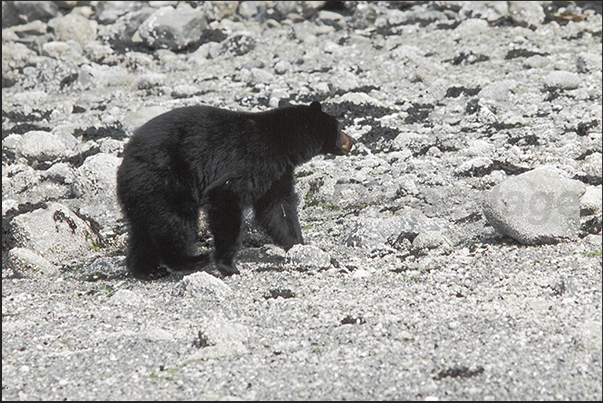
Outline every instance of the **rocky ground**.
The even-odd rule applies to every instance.
[[[602,400],[601,120],[602,62],[600,2],[240,2],[2,2],[2,399],[61,399],[357,399]],[[303,104],[317,99],[358,142],[351,156],[317,158],[296,170],[301,222],[306,242],[285,253],[254,228],[251,211],[238,266],[242,274],[221,280],[206,273],[176,274],[150,283],[131,278],[125,268],[126,228],[115,197],[115,175],[124,145],[135,128],[159,113],[184,105],[207,104],[236,110],[259,111],[276,106],[280,98]],[[213,240],[202,227],[198,246],[210,249]]]

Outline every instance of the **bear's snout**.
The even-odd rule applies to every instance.
[[[337,147],[341,154],[342,155],[348,154],[352,149],[355,142],[355,139],[340,130],[339,133],[339,137],[337,143]]]

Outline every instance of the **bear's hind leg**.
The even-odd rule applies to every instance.
[[[184,272],[193,272],[202,270],[211,263],[210,253],[198,253],[197,245],[199,212],[196,206],[190,205],[188,209],[188,215],[181,212],[164,212],[163,215],[162,225],[158,226],[155,237],[157,245],[160,251],[160,260],[172,270]]]
[[[126,265],[131,273],[134,277],[146,280],[151,280],[163,277],[169,274],[168,271],[159,265],[160,261],[157,251],[152,244],[150,239],[145,234],[146,232],[140,229],[131,228],[128,243],[128,250],[126,260]]]

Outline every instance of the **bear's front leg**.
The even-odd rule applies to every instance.
[[[297,196],[294,190],[293,171],[290,170],[271,186],[267,193],[260,198],[254,205],[255,217],[259,225],[263,228],[276,244],[286,249],[290,249],[293,245],[303,243],[303,239],[298,218],[297,209]]]
[[[240,247],[240,238],[242,223],[242,210],[239,203],[239,197],[235,192],[228,188],[228,180],[224,185],[213,187],[206,192],[207,199],[206,210],[206,217],[209,228],[214,237],[214,258],[217,268],[223,275],[227,276],[240,273],[234,264],[234,259]]]

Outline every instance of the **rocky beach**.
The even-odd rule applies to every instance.
[[[334,1],[158,2],[4,1],[2,9],[2,400],[602,400],[602,19],[600,2]],[[258,112],[274,108],[284,99],[298,105],[318,101],[357,142],[350,156],[319,156],[294,171],[304,243],[285,252],[256,227],[252,210],[246,211],[243,245],[237,259],[241,274],[225,278],[202,272],[142,282],[126,270],[127,226],[116,198],[116,175],[125,145],[139,125],[176,107],[204,104],[238,111]],[[198,248],[210,251],[214,241],[202,221]]]

